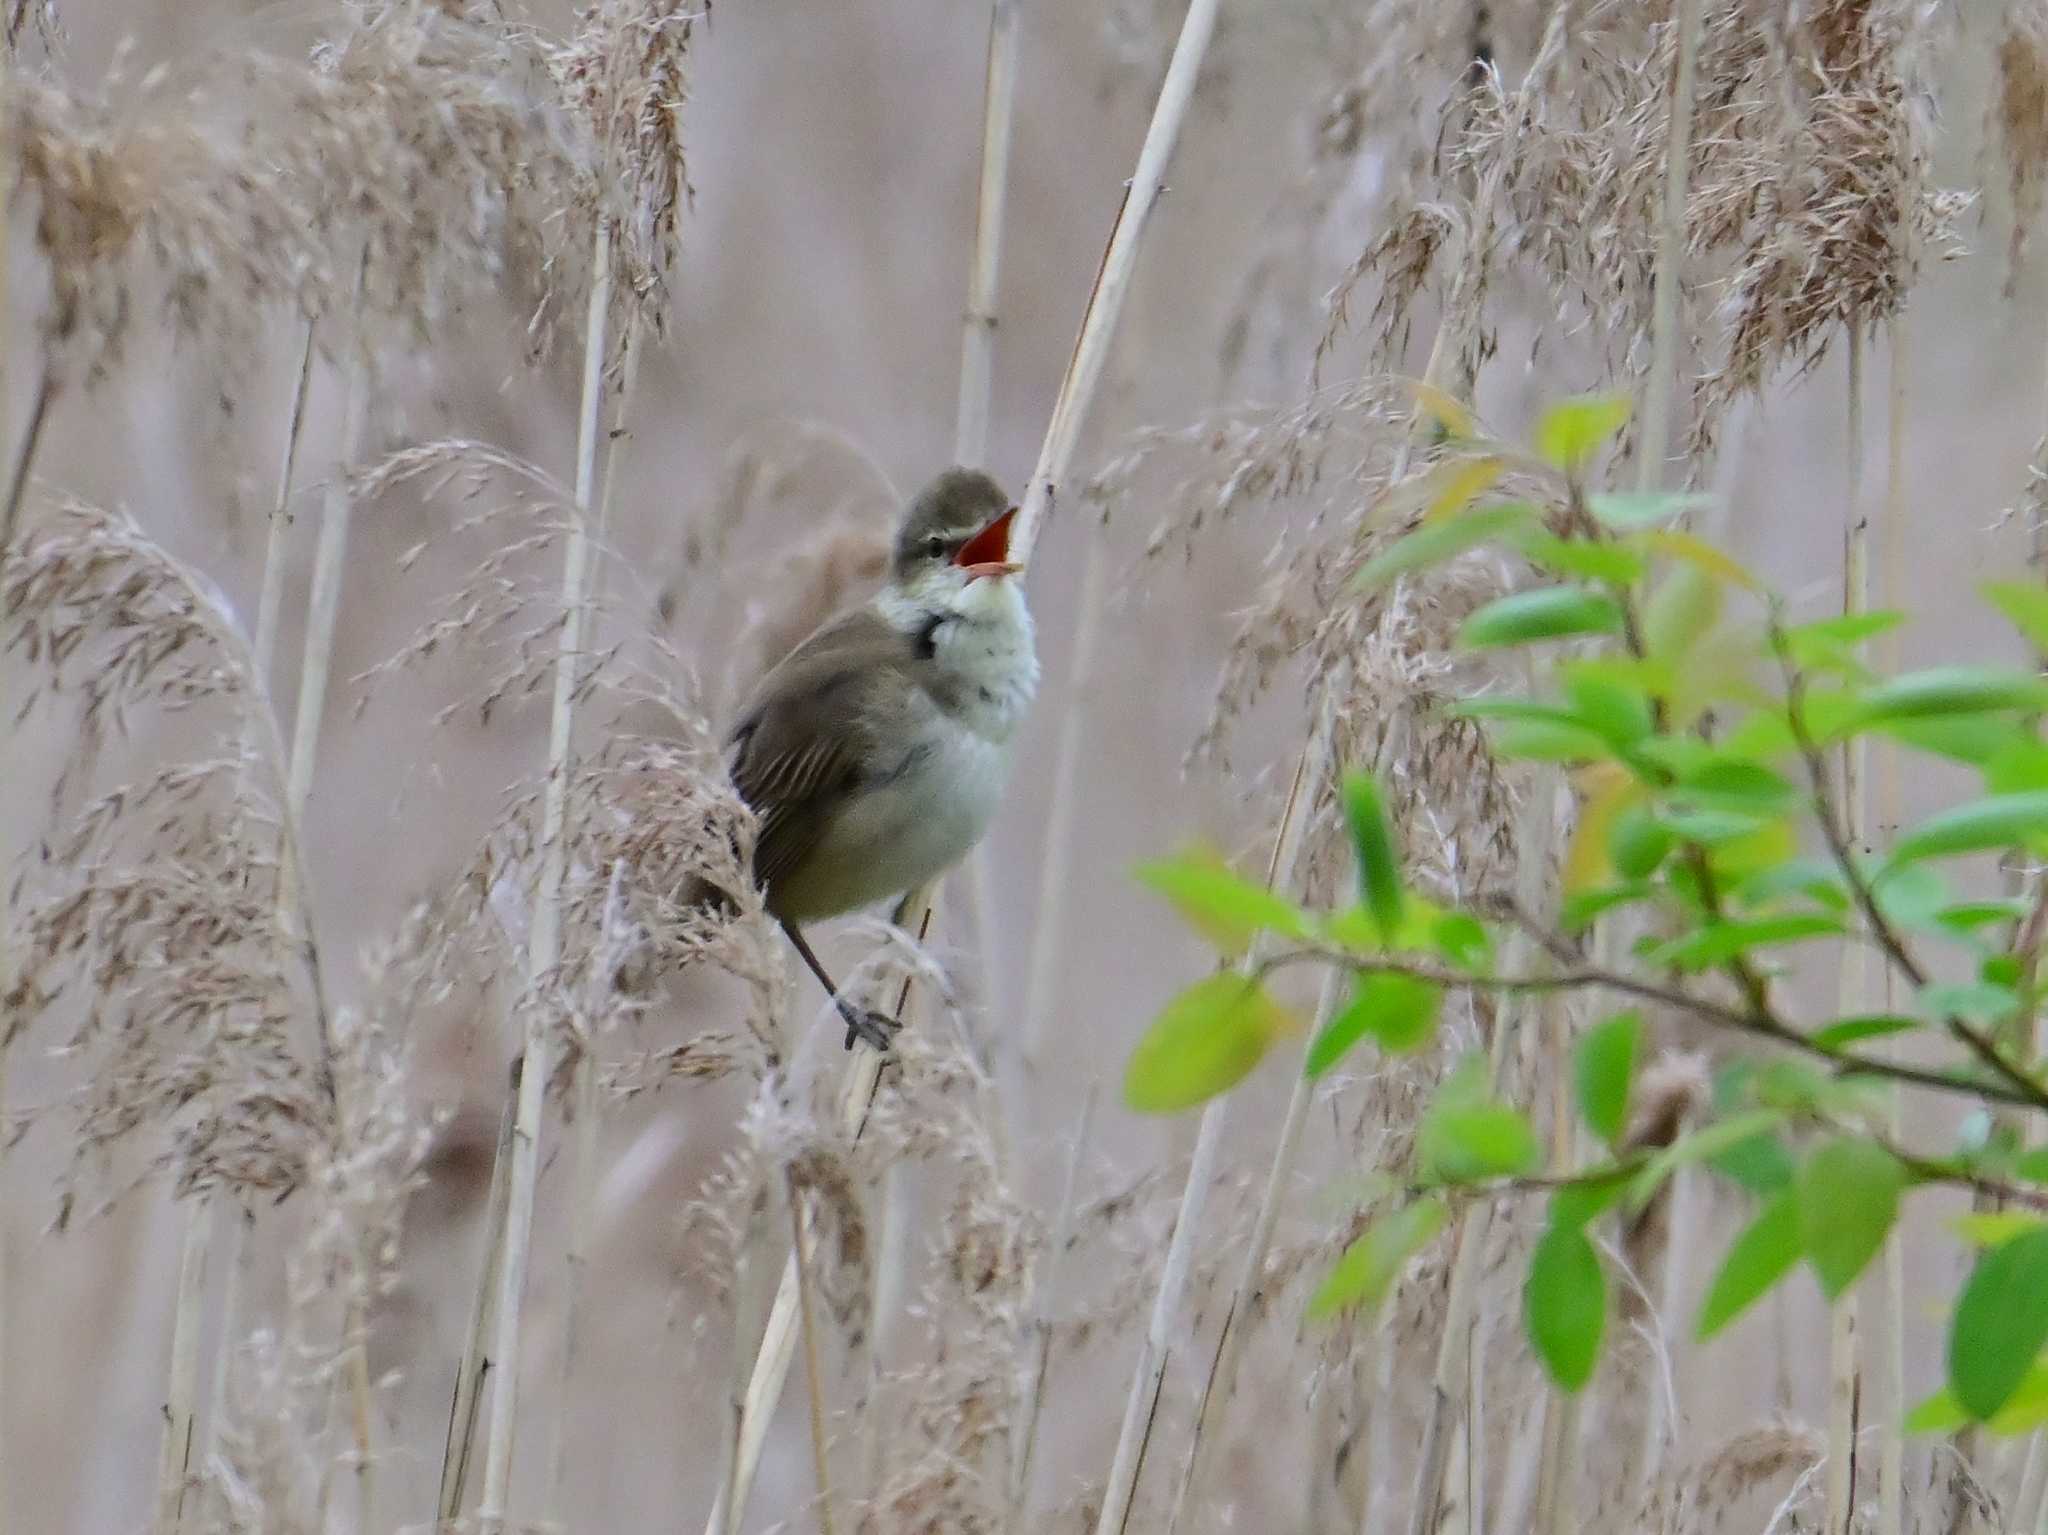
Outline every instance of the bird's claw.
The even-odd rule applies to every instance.
[[[845,1048],[850,1051],[857,1042],[864,1042],[879,1053],[887,1053],[890,1049],[895,1035],[902,1027],[900,1020],[888,1014],[870,1009],[849,1010],[843,1013],[847,1024]]]

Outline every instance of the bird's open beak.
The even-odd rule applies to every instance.
[[[964,570],[970,581],[984,577],[1006,576],[1018,573],[1023,568],[1007,559],[1010,526],[1018,508],[1012,506],[966,542],[954,557],[954,563]]]

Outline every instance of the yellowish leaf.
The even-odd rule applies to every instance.
[[[1746,568],[1722,550],[1690,533],[1676,529],[1655,529],[1639,535],[1646,545],[1662,554],[1688,562],[1715,579],[1753,590],[1759,589],[1759,582]]]
[[[1468,438],[1475,435],[1475,420],[1469,409],[1455,397],[1437,386],[1421,380],[1411,380],[1410,384],[1419,408],[1436,422],[1452,438]]]
[[[1603,762],[1592,765],[1575,777],[1582,799],[1581,810],[1565,860],[1563,874],[1565,895],[1577,894],[1605,882],[1612,870],[1609,849],[1611,829],[1619,815],[1643,796],[1641,785],[1618,763]]]
[[[1506,467],[1500,458],[1489,455],[1475,458],[1454,459],[1438,465],[1430,471],[1427,480],[1430,500],[1422,522],[1427,524],[1463,511],[1475,499],[1500,479]]]

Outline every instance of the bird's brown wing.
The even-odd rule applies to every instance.
[[[879,678],[911,658],[912,641],[872,611],[861,609],[818,630],[760,681],[732,733],[732,774],[736,788],[756,814],[759,824],[754,861],[755,879],[772,893],[778,880],[802,864],[828,826],[835,806],[856,786],[871,747],[866,697]]]

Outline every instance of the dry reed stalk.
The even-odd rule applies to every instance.
[[[797,1278],[799,1328],[805,1357],[809,1427],[817,1500],[820,1535],[835,1535],[832,1500],[824,1384],[810,1274],[814,1261],[809,1222],[805,1217],[803,1196],[793,1175],[785,1175],[785,1186],[791,1221],[792,1258]]]
[[[278,474],[276,494],[267,523],[264,560],[253,644],[255,664],[267,690],[273,680],[272,670],[286,561],[286,532],[292,520],[290,505],[299,447],[302,441],[305,407],[315,354],[315,322],[307,319],[301,358],[288,412],[286,436]],[[352,443],[343,452],[353,451]]]
[[[987,459],[1002,238],[1005,219],[1019,52],[1020,0],[992,0],[985,72],[984,108],[975,234],[970,261],[969,291],[962,319],[962,359],[956,410],[954,460],[959,466],[984,467]],[[984,843],[970,853],[966,868],[984,1006],[995,997],[995,894],[990,858]],[[921,897],[903,904],[893,918],[906,931],[914,914],[921,929],[930,929],[935,917],[934,903]]]
[[[1031,1069],[1039,1067],[1061,975],[1075,817],[1078,806],[1079,768],[1087,731],[1087,695],[1094,671],[1101,621],[1108,559],[1105,532],[1098,528],[1088,540],[1074,623],[1067,706],[1062,712],[1049,800],[1041,837],[1042,854],[1022,1004],[1021,1055]]]
[[[198,1462],[203,1467],[210,1464],[226,1421],[229,1377],[236,1353],[231,1344],[237,1335],[237,1324],[253,1258],[254,1215],[231,1200],[220,1200],[217,1205],[227,1228],[222,1248],[223,1291],[221,1296],[219,1339],[211,1364],[207,1409],[200,1431]]]
[[[706,1524],[706,1535],[734,1535],[749,1500],[768,1428],[793,1359],[799,1320],[799,1278],[795,1251],[786,1258],[778,1288],[737,1405],[732,1449],[727,1470]],[[841,1128],[856,1140],[864,1130],[884,1060],[876,1050],[858,1048],[842,1086],[840,1102]],[[894,1015],[910,1026],[906,1011],[914,994],[910,977],[904,978]],[[915,935],[921,944],[929,934],[926,927]],[[917,892],[914,898],[922,902],[925,892]]]
[[[13,1207],[7,1196],[6,1177],[10,1159],[5,1153],[12,1136],[6,1132],[6,1100],[11,1050],[6,1043],[0,1043],[0,1421],[7,1412],[9,1378],[4,1366],[12,1316],[6,1278],[12,1244],[8,1239],[8,1220],[5,1212]],[[4,1433],[0,1433],[0,1532],[6,1532],[10,1523],[5,1512],[10,1485]],[[0,928],[0,984],[10,983],[7,933]],[[5,216],[0,212],[0,238],[5,235]],[[0,257],[0,277],[5,273],[4,257]],[[4,74],[0,74],[0,92],[5,88]],[[0,281],[0,291],[4,291],[4,281]]]
[[[507,1175],[517,1098],[519,1065],[515,1063],[515,1076],[503,1107],[485,1208],[480,1282],[472,1302],[472,1311],[451,1400],[437,1500],[437,1530],[459,1519],[474,1450],[485,1377],[490,1369],[489,1341],[494,1334],[507,1205]]]
[[[310,589],[299,693],[286,777],[277,895],[278,918],[312,955],[316,955],[303,859],[302,831],[316,762],[344,574],[353,497],[343,475],[337,471],[327,487]],[[368,1436],[368,1365],[362,1345],[363,1318],[351,1312],[344,1326],[354,1389],[359,1521],[368,1521],[373,1491],[373,1463]],[[343,363],[347,373],[339,459],[345,464],[357,450],[367,406],[367,344],[357,323]],[[316,994],[316,1014],[320,1032],[318,1073],[331,1108],[339,1109],[329,1011]],[[367,249],[358,262],[358,292],[362,287],[369,260]],[[317,961],[310,959],[318,993]]]
[[[1671,405],[1677,362],[1680,298],[1680,264],[1684,249],[1691,133],[1701,27],[1701,0],[1679,0],[1676,23],[1679,28],[1667,141],[1663,198],[1657,225],[1657,246],[1652,305],[1652,355],[1637,446],[1636,491],[1645,494],[1658,488],[1669,438]]]
[[[880,1487],[891,1420],[882,1400],[888,1385],[884,1365],[895,1339],[895,1323],[904,1298],[909,1267],[907,1168],[900,1162],[891,1164],[882,1174],[882,1210],[878,1225],[866,1359],[866,1381],[861,1418],[862,1450],[862,1486],[872,1498]]]
[[[1586,1390],[1567,1394],[1545,1385],[1547,1436],[1538,1470],[1536,1530],[1542,1535],[1572,1535],[1581,1528],[1578,1509],[1581,1443]],[[1553,1095],[1551,1114],[1551,1171],[1565,1175],[1579,1164],[1578,1132],[1571,1101],[1571,1012],[1555,993],[1539,998],[1539,1013],[1546,1025],[1542,1036],[1551,1056],[1549,1079]],[[1605,920],[1597,924],[1592,939],[1601,963],[1609,961],[1618,945],[1616,925]]]
[[[1027,1329],[1033,1345],[1019,1393],[1020,1411],[1013,1423],[1015,1436],[1004,1530],[1014,1535],[1021,1529],[1028,1505],[1038,1426],[1044,1403],[1044,1390],[1053,1336],[1052,1303],[1072,1232],[1079,1177],[1092,1137],[1094,1118],[1100,1095],[1100,1082],[1091,1082],[1085,1093],[1049,1235],[1044,1273],[1033,1277],[1032,1320]]]
[[[156,1524],[159,1535],[175,1535],[182,1525],[195,1435],[200,1336],[203,1319],[203,1300],[213,1224],[213,1200],[195,1195],[185,1202],[165,1411],[159,1451]]]
[[[1163,182],[1216,22],[1221,0],[1192,0],[1184,17],[1136,165],[1089,297],[1074,350],[1056,397],[1052,418],[1011,536],[1011,559],[1027,566],[1058,491],[1064,483],[1098,387],[1121,312],[1130,289],[1145,228],[1163,188]]]
[[[507,1205],[493,1353],[498,1365],[478,1517],[487,1529],[501,1528],[507,1514],[518,1403],[518,1381],[525,1286],[530,1260],[539,1167],[539,1137],[551,1064],[553,1011],[545,998],[561,956],[562,900],[568,857],[566,826],[574,711],[587,610],[585,595],[590,554],[612,276],[612,230],[609,215],[599,214],[593,238],[591,282],[587,314],[574,495],[560,594],[563,615],[555,662],[547,777],[544,795],[540,870],[527,958],[530,995],[507,1178]]]
[[[987,458],[1002,231],[1005,215],[1019,53],[1018,44],[1020,0],[992,0],[986,63],[983,126],[976,223],[967,306],[963,315],[962,348],[954,450],[955,462],[968,467],[983,467]]]
[[[581,1039],[572,1070],[570,1096],[576,1118],[569,1177],[571,1230],[566,1254],[555,1412],[548,1419],[551,1448],[542,1461],[546,1479],[540,1502],[543,1510],[551,1510],[566,1478],[571,1395],[579,1345],[584,1281],[595,1228],[599,1105],[594,1036]],[[638,378],[642,341],[637,323],[629,322],[611,430],[607,437],[596,530],[599,546],[607,541],[617,494],[621,456],[630,439],[630,414]],[[619,902],[624,863],[614,863],[606,906],[603,939],[610,944]]]
[[[1432,1535],[1441,1493],[1450,1413],[1462,1409],[1469,1434],[1475,1432],[1480,1405],[1466,1390],[1472,1367],[1470,1341],[1473,1313],[1478,1302],[1478,1268],[1491,1227],[1492,1205],[1480,1200],[1459,1215],[1446,1293],[1445,1314],[1434,1371],[1429,1413],[1424,1426],[1411,1510],[1410,1535]],[[1520,810],[1517,829],[1517,899],[1524,910],[1540,910],[1550,874],[1554,841],[1560,831],[1553,774],[1541,773]],[[1488,1049],[1488,1091],[1498,1093],[1503,1083],[1508,1043],[1528,1020],[1539,1018],[1543,999],[1531,997],[1501,1000]],[[1511,936],[1507,960],[1519,973],[1544,962],[1529,934],[1519,930]]]
[[[1862,1386],[1857,1344],[1859,1298],[1852,1292],[1837,1298],[1831,1311],[1827,1429],[1828,1451],[1824,1481],[1826,1535],[1847,1535],[1855,1517],[1854,1475]],[[1842,612],[1846,615],[1868,611],[1870,603],[1869,520],[1862,510],[1863,355],[1861,331],[1851,326],[1846,364],[1847,490],[1843,515]],[[1860,852],[1869,850],[1868,738],[1852,736],[1841,749],[1839,794],[1848,844]],[[1847,1016],[1862,1012],[1871,988],[1866,948],[1850,942],[1842,947],[1837,978],[1836,1015]]]
[[[1138,1473],[1170,1355],[1173,1330],[1192,1258],[1195,1234],[1213,1177],[1228,1095],[1215,1098],[1204,1108],[1145,1332],[1134,1367],[1095,1535],[1121,1535],[1128,1521]],[[1331,742],[1326,733],[1312,732],[1298,759],[1276,831],[1265,882],[1268,889],[1283,891],[1292,887],[1312,807],[1331,771]],[[1255,941],[1240,965],[1249,974],[1259,962],[1264,946]]]
[[[1902,1535],[1905,1517],[1904,1422],[1909,1409],[1904,1359],[1905,1285],[1903,1241],[1896,1229],[1887,1241],[1883,1257],[1884,1299],[1876,1345],[1883,1384],[1883,1409],[1879,1424],[1876,1535]],[[1882,534],[1881,598],[1884,608],[1895,608],[1899,598],[1902,553],[1908,515],[1905,476],[1905,444],[1908,425],[1908,361],[1906,311],[1902,308],[1889,327],[1886,493]],[[1895,835],[1904,818],[1900,752],[1887,741],[1879,756],[1879,833],[1887,839]],[[1896,1007],[1896,974],[1886,965],[1882,972],[1882,1006],[1888,1011]],[[1893,1094],[1887,1112],[1895,1140],[1902,1128],[1898,1096]],[[1891,671],[1898,669],[1899,643],[1896,633],[1884,637]]]
[[[291,914],[296,900],[300,940],[310,942],[310,914],[300,899],[308,873],[301,862],[301,831],[311,790],[332,659],[332,650],[347,552],[353,498],[343,475],[337,471],[326,488],[310,589],[295,720],[290,741],[284,808],[285,841],[280,853],[277,901],[281,919]],[[346,374],[342,432],[338,456],[345,465],[357,451],[366,413],[368,357],[364,354],[365,341],[359,326],[353,326],[343,364]],[[332,1046],[323,1033],[320,1045],[322,1079],[331,1098],[333,1090]]]
[[[54,376],[49,360],[45,358],[40,368],[28,419],[14,457],[7,485],[5,505],[0,507],[0,552],[10,548],[18,529],[20,513],[25,500],[33,463],[56,391]],[[0,232],[4,232],[4,222],[0,222]]]

